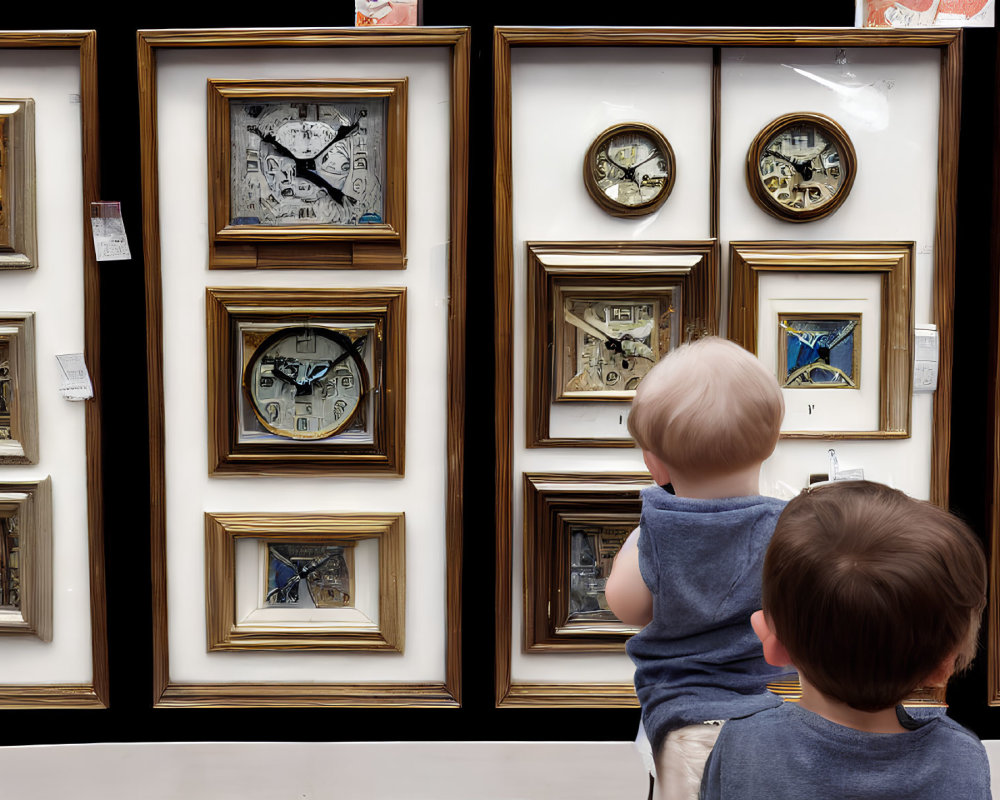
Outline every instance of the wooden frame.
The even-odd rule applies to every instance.
[[[103,537],[101,398],[99,270],[90,236],[84,235],[82,240],[84,327],[84,356],[94,390],[94,397],[86,403],[85,413],[86,493],[87,502],[85,527],[88,546],[89,600],[91,636],[91,677],[89,682],[50,684],[0,684],[0,708],[106,708],[109,695],[105,571]],[[96,32],[92,30],[60,31],[23,31],[0,31],[0,49],[75,50],[79,53],[80,87],[80,118],[82,190],[80,212],[83,231],[88,231],[90,204],[100,199],[99,179],[100,169],[98,133]]]
[[[46,642],[52,641],[53,584],[52,571],[52,503],[50,478],[34,482],[0,483],[0,569],[0,583],[3,587],[0,602],[0,635],[33,635]],[[6,608],[12,594],[17,596],[16,609]]]
[[[649,476],[639,473],[580,476],[574,474],[524,473],[524,651],[624,651],[625,640],[640,629],[613,618],[589,622],[583,619],[572,619],[570,596],[572,592],[571,537],[585,528],[605,528],[613,526],[628,535],[638,525],[641,508],[639,490],[652,484]],[[596,571],[605,573],[596,578],[607,579],[606,571],[598,561]],[[596,699],[588,693],[588,702]]]
[[[948,469],[951,445],[950,418],[952,405],[957,173],[961,97],[962,33],[954,29],[887,30],[873,29],[709,29],[497,27],[494,32],[494,72],[495,300],[496,484],[496,625],[495,700],[499,706],[556,706],[571,703],[577,691],[573,686],[514,683],[511,672],[512,530],[514,476],[512,453],[513,414],[517,400],[512,395],[513,376],[514,252],[522,244],[513,240],[511,56],[512,48],[550,47],[701,47],[713,50],[711,134],[711,160],[709,172],[709,236],[719,237],[721,118],[721,53],[728,48],[900,47],[937,49],[941,58],[936,214],[933,251],[934,282],[932,322],[936,323],[940,344],[938,385],[933,401],[931,443],[931,502],[948,507]]]
[[[329,81],[251,80],[208,80],[209,225],[214,234],[210,243],[209,268],[401,268],[405,267],[407,80],[356,80]],[[232,102],[253,101],[278,104],[305,101],[316,107],[333,106],[327,116],[332,120],[339,116],[337,102],[360,107],[363,112],[384,103],[381,136],[385,150],[376,157],[349,148],[350,171],[341,176],[346,183],[353,175],[359,183],[381,177],[382,203],[363,216],[376,215],[378,222],[318,222],[310,224],[262,223],[258,217],[233,217],[233,190],[236,180],[233,150],[243,150],[257,175],[263,174],[260,145],[275,135],[271,132],[251,134],[241,148],[233,141]],[[341,126],[329,144],[317,152],[304,151],[308,157],[295,159],[295,152],[276,140],[269,145],[276,152],[270,157],[287,167],[287,160],[294,159],[298,178],[330,196],[330,216],[339,218],[348,201],[359,202],[349,188],[343,200],[335,200],[331,192],[340,192],[344,186],[330,186],[332,170],[321,175],[323,161],[317,166],[316,157],[331,151],[345,126]],[[368,169],[369,160],[381,163],[384,174],[372,176]],[[318,202],[300,203],[299,214],[311,211]],[[369,137],[358,129],[338,141],[354,141],[358,135]],[[334,135],[331,124],[317,123]]]
[[[5,99],[0,99],[0,269],[32,269],[37,267],[36,203],[35,192],[35,150],[34,101],[30,98]]]
[[[807,222],[825,217],[835,212],[848,197],[856,175],[858,160],[853,144],[847,134],[837,122],[825,115],[808,112],[800,112],[783,115],[771,121],[755,137],[748,150],[746,164],[746,174],[747,188],[757,205],[767,213],[780,219],[792,222]],[[844,174],[835,194],[830,200],[817,207],[797,209],[779,202],[763,186],[759,171],[764,148],[784,129],[794,126],[811,126],[820,130],[836,145],[841,167]]]
[[[404,288],[360,289],[285,289],[209,288],[206,293],[208,356],[209,474],[284,475],[357,474],[403,475],[404,466],[405,412],[406,293]],[[352,418],[363,418],[367,439],[353,438],[349,432],[322,437],[308,432],[295,439],[256,419],[261,415],[250,399],[248,379],[253,354],[242,346],[247,334],[240,335],[239,326],[254,325],[256,337],[309,326],[336,333],[345,325],[365,336],[370,345],[370,369],[360,374],[366,384],[358,407]],[[266,440],[244,435],[258,427]],[[263,428],[276,432],[271,437]]]
[[[680,293],[682,307],[678,343],[718,332],[718,315],[716,297],[718,282],[718,244],[715,240],[682,242],[527,242],[527,330],[539,332],[530,336],[527,346],[526,429],[528,447],[635,447],[631,438],[555,438],[550,433],[551,402],[559,399],[557,357],[563,353],[561,329],[556,307],[563,295],[572,292],[598,297],[662,297],[673,290]],[[581,402],[628,401],[633,393],[595,393],[593,397],[574,397]]]
[[[206,574],[206,618],[209,650],[380,650],[403,652],[405,623],[405,546],[403,514],[291,514],[205,513]],[[359,625],[358,621],[320,624],[301,622],[269,623],[265,620],[239,620],[236,605],[236,542],[241,539],[255,539],[267,542],[309,543],[354,545],[363,540],[374,539],[378,541],[378,621],[368,620],[368,625]]]
[[[34,325],[34,313],[17,313],[0,313],[0,464],[38,464],[38,425]]]
[[[463,461],[462,440],[465,418],[465,270],[467,245],[469,37],[468,28],[375,28],[371,29],[191,30],[139,31],[138,36],[138,62],[142,143],[143,233],[146,288],[148,391],[150,401],[151,545],[152,555],[154,668],[153,703],[159,707],[334,706],[458,707],[461,703],[461,602]],[[169,656],[166,557],[166,486],[162,343],[163,318],[157,161],[157,55],[161,50],[179,48],[190,51],[238,48],[304,48],[405,47],[444,47],[451,54],[449,180],[450,191],[449,234],[447,246],[448,270],[447,416],[445,522],[445,674],[444,681],[404,682],[300,682],[184,683],[171,680]]]
[[[857,439],[888,439],[909,437],[912,401],[913,305],[912,291],[914,242],[730,242],[731,294],[729,337],[752,353],[757,352],[759,318],[758,279],[764,273],[878,274],[881,280],[881,316],[879,422],[877,430],[829,431],[782,431],[782,438]]]
[[[594,201],[606,211],[614,216],[629,217],[642,216],[656,211],[668,198],[673,188],[676,176],[676,162],[671,145],[661,132],[649,125],[637,122],[617,124],[605,130],[596,137],[587,152],[583,166],[583,175],[585,187]],[[654,142],[662,154],[667,166],[667,179],[665,184],[657,194],[648,200],[632,205],[628,205],[612,200],[598,184],[596,161],[603,145],[606,158],[607,146],[613,137],[630,134],[646,137]]]

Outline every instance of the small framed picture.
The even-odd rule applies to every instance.
[[[32,482],[0,483],[0,635],[32,635],[46,642],[52,640],[52,507],[50,478]]]
[[[914,259],[913,242],[746,242],[731,242],[732,296],[729,327],[730,338],[755,354],[776,375],[786,403],[781,436],[790,438],[884,439],[909,437],[913,373],[912,275]]]
[[[529,242],[527,246],[526,395],[527,447],[634,447],[626,428],[628,410],[637,386],[657,361],[683,342],[716,332],[718,320],[714,298],[717,284],[718,244],[713,240],[698,242],[594,242],[560,243]]]
[[[861,314],[795,314],[784,312],[778,314],[779,365],[778,376],[779,384],[784,388],[806,389],[823,388],[861,389]]]
[[[22,313],[0,312],[0,464],[34,464],[38,462],[38,428],[35,365],[34,313]]]
[[[351,514],[205,513],[208,650],[384,650],[403,652],[405,619],[404,514],[389,513]]]
[[[209,453],[211,474],[402,474],[405,415],[405,289],[207,289],[209,363]]]
[[[34,101],[29,98],[9,99],[0,98],[0,269],[31,269],[37,267],[36,207],[35,189]]]
[[[211,231],[210,268],[401,268],[405,266],[405,169],[407,79],[390,80],[296,81],[262,80],[208,80],[210,197],[209,210]]]
[[[641,473],[606,474],[526,473],[524,477],[525,516],[524,529],[524,647],[526,651],[623,651],[625,641],[640,629],[621,622],[608,607],[604,592],[613,561],[625,540],[639,524],[641,505],[639,490],[651,484],[649,476]]]

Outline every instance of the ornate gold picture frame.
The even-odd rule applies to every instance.
[[[714,294],[717,283],[718,243],[712,240],[683,242],[527,242],[527,325],[526,426],[528,447],[633,447],[631,437],[554,437],[551,432],[552,403],[630,402],[640,378],[659,358],[681,343],[717,331],[718,315]]]
[[[405,267],[406,137],[407,78],[391,80],[208,80],[210,268],[401,268]]]
[[[638,526],[641,507],[639,490],[651,484],[648,476],[637,474],[594,476],[580,476],[572,474],[526,473],[524,477],[524,647],[526,651],[624,651],[625,641],[640,629],[620,622],[607,607],[604,597],[604,587],[614,557],[627,536]]]
[[[34,313],[0,313],[0,464],[38,464],[39,453],[34,326]]]
[[[38,266],[37,261],[34,100],[30,98],[0,99],[0,269],[32,269]]]
[[[406,288],[348,289],[291,289],[207,288],[208,345],[209,463],[210,474],[288,475],[367,474],[404,474]]]
[[[835,298],[838,277],[874,275],[879,283],[878,320],[879,324],[877,422],[871,429],[799,430],[782,427],[783,438],[858,439],[880,439],[903,438],[910,436],[913,342],[913,300],[911,290],[914,255],[914,242],[740,242],[730,242],[732,300],[730,305],[729,338],[759,356],[759,332],[767,325],[787,334],[787,328],[781,328],[780,314],[769,316],[764,312],[759,282],[762,275],[822,275],[829,279],[824,288],[826,295],[808,298],[821,305],[828,295]],[[832,381],[835,368],[830,347],[848,342],[845,333],[852,336],[861,315],[830,312],[842,320],[837,330],[819,334],[804,331],[798,338],[809,343],[811,365]],[[843,380],[840,387],[829,383],[806,393],[812,396],[823,387],[846,391]],[[786,426],[791,411],[786,393]],[[818,319],[822,314],[812,312],[808,316]],[[795,313],[798,320],[805,314]],[[790,392],[802,387],[790,387]]]
[[[0,483],[0,635],[33,635],[46,642],[52,641],[53,588],[52,581],[52,503],[50,478],[32,482]]]
[[[246,650],[384,650],[403,652],[405,624],[405,551],[404,514],[385,513],[353,514],[205,513],[206,572],[206,608],[209,651]]]

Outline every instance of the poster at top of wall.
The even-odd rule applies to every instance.
[[[856,0],[855,27],[894,27],[905,28],[928,27],[993,27],[995,0]]]

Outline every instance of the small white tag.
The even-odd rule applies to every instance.
[[[82,353],[56,354],[57,361],[60,371],[58,390],[65,399],[76,401],[83,400],[93,397],[93,386]]]
[[[91,221],[95,252],[98,261],[131,260],[131,255],[121,214],[120,202],[91,202]]]
[[[939,359],[938,355],[939,345],[939,339],[935,324],[915,326],[914,367],[914,392],[934,392],[937,386]]]

